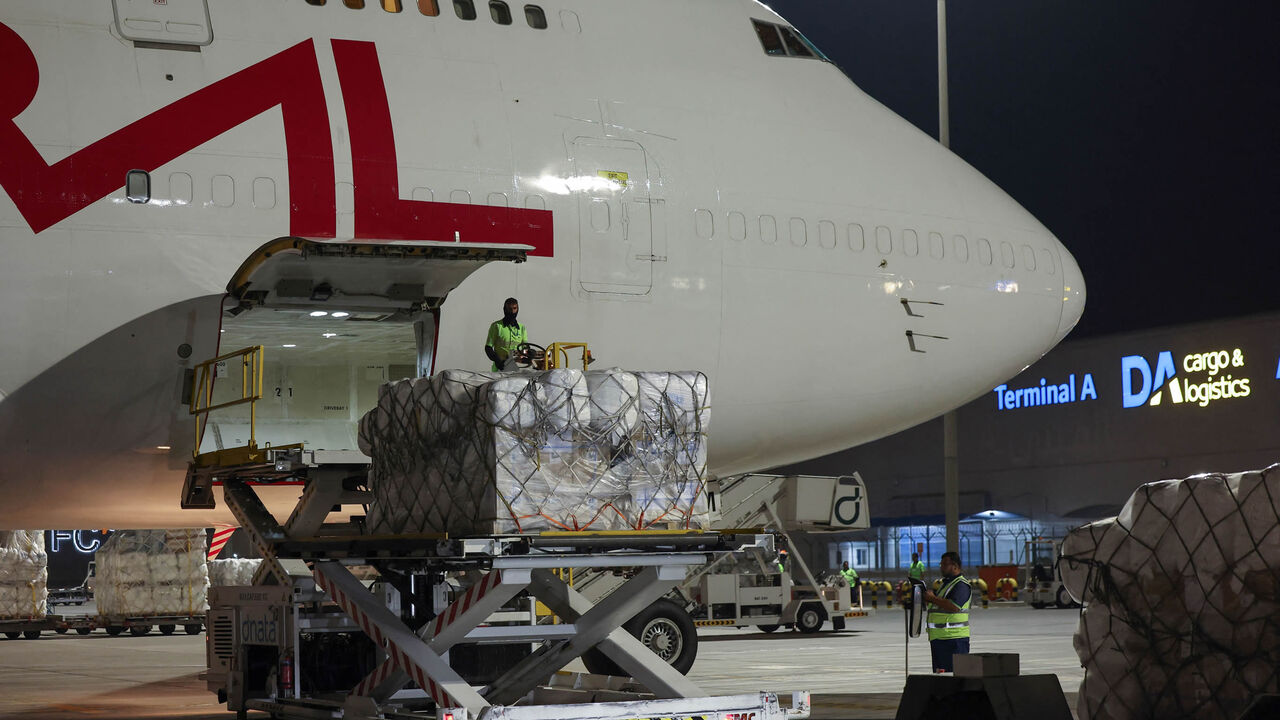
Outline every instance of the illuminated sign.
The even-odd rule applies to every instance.
[[[111,531],[85,530],[52,530],[49,531],[48,548],[50,553],[60,552],[66,544],[70,544],[74,551],[83,554],[92,554],[101,547],[105,534]]]
[[[1249,377],[1235,378],[1228,370],[1238,370],[1246,365],[1242,350],[1237,348],[1230,351],[1218,350],[1190,353],[1182,357],[1180,364],[1175,364],[1171,351],[1162,351],[1157,354],[1154,373],[1148,359],[1137,354],[1121,358],[1123,407],[1130,408],[1144,405],[1157,406],[1162,403],[1164,390],[1167,386],[1171,404],[1192,404],[1204,407],[1217,400],[1248,397],[1251,393]],[[1186,376],[1179,377],[1179,368]]]
[[[1078,384],[1076,373],[1071,373],[1065,382],[1058,384],[1049,384],[1045,378],[1041,378],[1038,385],[1021,388],[1009,388],[1006,383],[994,388],[997,400],[997,410],[1005,410],[1038,406],[1064,404],[1087,400],[1097,399],[1097,393],[1091,373],[1085,373]]]

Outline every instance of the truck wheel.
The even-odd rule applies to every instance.
[[[176,624],[161,624],[157,627],[162,635],[172,635],[176,628]]]
[[[779,629],[779,625],[758,625],[758,629],[766,633],[772,633]]]
[[[81,635],[87,635],[92,632],[92,628],[88,627],[76,627],[76,632]]]
[[[40,637],[41,631],[39,630],[28,630],[23,632],[23,637],[26,639],[36,639]]]
[[[682,674],[687,674],[696,658],[698,641],[693,621],[681,606],[664,598],[657,601],[639,613],[622,626],[626,631],[636,637],[649,649]],[[582,660],[590,673],[623,676],[627,674],[611,659],[598,650],[594,648],[583,655]]]
[[[9,639],[18,639],[21,635],[21,631],[7,631],[3,634]]]
[[[1055,603],[1058,608],[1067,608],[1074,605],[1074,601],[1064,586],[1059,586],[1056,597]]]
[[[189,635],[195,635],[200,633],[202,626],[198,623],[184,624],[184,631]]]
[[[796,617],[796,629],[803,633],[809,634],[818,632],[821,628],[826,618],[826,613],[819,603],[806,603],[800,607]]]
[[[54,629],[55,633],[59,634],[59,635],[68,633],[68,628],[64,627],[58,627]]]
[[[152,630],[151,625],[134,625],[129,628],[129,631],[132,636],[138,637],[146,635]]]
[[[111,636],[118,636],[122,634],[125,629],[121,626],[112,626],[110,625],[105,628],[106,633]]]

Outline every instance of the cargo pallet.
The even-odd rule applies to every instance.
[[[79,615],[69,616],[50,614],[42,618],[20,619],[0,619],[0,633],[10,639],[36,639],[45,631],[63,634],[72,631],[85,636],[102,627],[109,635],[118,636],[127,631],[132,636],[141,636],[149,634],[154,626],[164,635],[171,635],[180,627],[189,635],[196,635],[204,628],[205,615],[110,616],[94,615]]]
[[[562,533],[464,538],[437,535],[369,536],[348,525],[326,526],[324,521],[336,505],[367,502],[367,493],[352,489],[343,472],[293,466],[307,487],[287,523],[280,525],[253,491],[253,468],[223,468],[200,479],[222,482],[224,499],[264,558],[252,586],[213,589],[210,599],[207,684],[240,718],[253,708],[280,718],[425,718],[475,720],[563,718],[596,719],[702,716],[775,720],[809,717],[809,693],[793,693],[791,708],[782,708],[775,693],[710,697],[621,626],[684,580],[689,569],[761,537],[710,532]],[[615,591],[593,603],[561,578],[586,568],[621,572],[629,578]],[[449,661],[463,643],[512,653],[483,668],[492,675],[478,684],[467,680]],[[565,676],[563,666],[594,649],[634,677],[634,683],[602,676]],[[323,688],[319,683],[334,661],[362,657],[350,648],[366,647],[373,663],[354,663],[350,676]],[[536,624],[536,613],[508,609],[528,595],[551,610],[558,624]],[[349,568],[374,564],[388,580],[368,587]],[[291,463],[255,462],[278,480],[279,469]],[[450,591],[449,578],[469,577],[469,586]],[[189,481],[184,497],[198,495]]]

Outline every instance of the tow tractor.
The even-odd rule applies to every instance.
[[[1033,608],[1042,609],[1052,604],[1059,608],[1080,607],[1079,603],[1075,601],[1062,583],[1058,565],[1061,541],[1057,539],[1036,538],[1026,541],[1025,548],[1026,565],[1025,569],[1027,581],[1025,593],[1025,599]]]

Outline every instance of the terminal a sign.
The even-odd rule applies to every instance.
[[[1128,408],[1161,405],[1167,387],[1170,403],[1194,405],[1204,407],[1215,401],[1248,397],[1251,393],[1250,378],[1237,376],[1245,366],[1245,356],[1240,348],[1229,350],[1213,350],[1185,354],[1177,364],[1171,351],[1159,351],[1153,366],[1146,357],[1139,355],[1126,356],[1121,359],[1123,407]]]
[[[1084,373],[1078,381],[1076,373],[1072,373],[1061,383],[1048,383],[1046,378],[1040,378],[1039,384],[1021,388],[1010,388],[1006,383],[994,388],[997,400],[997,411],[1047,405],[1057,405],[1097,399],[1097,393],[1091,373]]]

